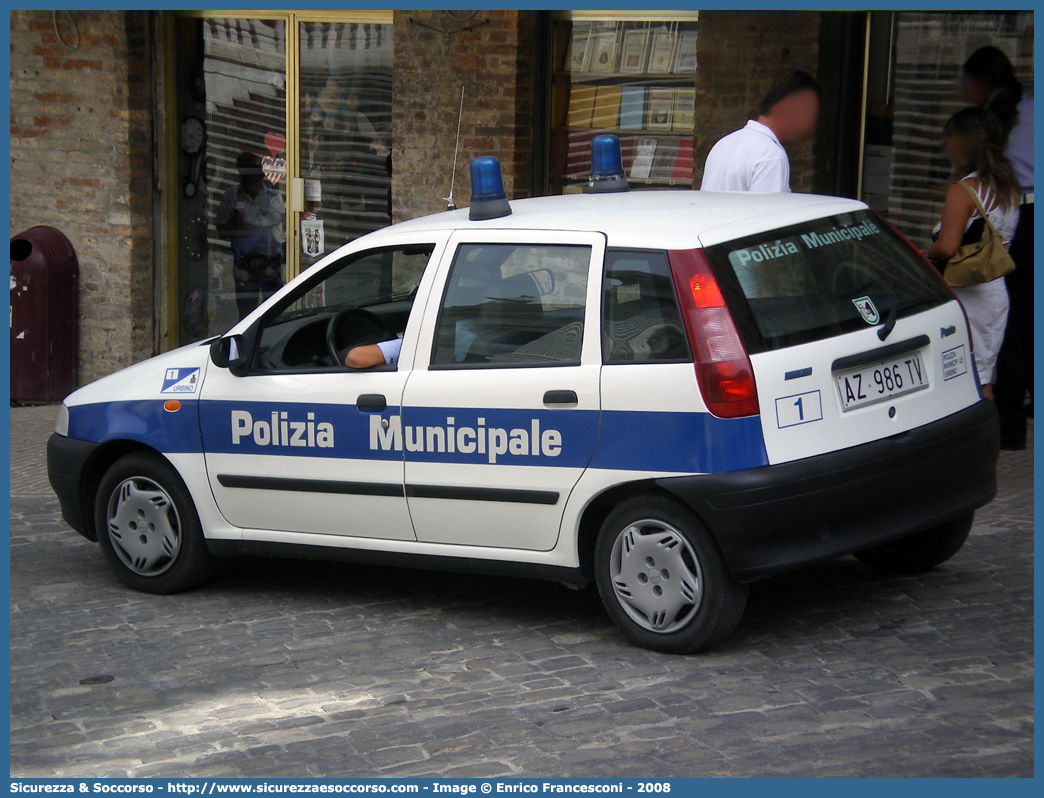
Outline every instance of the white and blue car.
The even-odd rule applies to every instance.
[[[473,206],[385,228],[340,248],[294,280],[219,339],[166,353],[82,388],[65,399],[48,451],[49,476],[69,526],[100,545],[120,580],[154,594],[187,590],[207,577],[217,555],[246,554],[320,558],[538,577],[578,586],[595,582],[610,616],[636,644],[682,654],[704,649],[726,637],[741,619],[750,581],[847,554],[884,571],[911,573],[931,569],[957,553],[971,529],[974,512],[994,497],[998,436],[995,411],[978,390],[969,330],[959,302],[912,246],[860,202],[819,196],[727,194],[684,191],[627,192],[617,166],[595,175],[592,193],[506,202],[495,158],[472,164]],[[402,338],[398,363],[354,371],[342,365],[348,349]]]

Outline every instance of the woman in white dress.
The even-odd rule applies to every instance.
[[[940,224],[935,228],[934,241],[924,254],[942,269],[962,244],[980,241],[984,224],[974,202],[960,183],[965,183],[976,192],[991,223],[1008,247],[1018,225],[1020,193],[1012,166],[1004,154],[1004,129],[992,111],[982,108],[967,108],[950,117],[944,129],[945,148],[955,168],[947,190]],[[995,280],[987,283],[953,289],[968,315],[978,376],[985,397],[992,399],[992,378],[1007,321],[1009,302],[1004,280]]]

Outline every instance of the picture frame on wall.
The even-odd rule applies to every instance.
[[[627,74],[637,74],[645,72],[646,64],[648,38],[648,32],[644,30],[629,30],[624,33],[623,43],[619,68],[619,72]]]
[[[614,30],[592,32],[590,42],[591,54],[587,72],[612,72],[616,69],[617,54],[619,39],[619,32]]]
[[[673,68],[676,37],[672,30],[657,30],[652,33],[651,38],[650,53],[648,61],[647,72],[651,74],[670,73]]]

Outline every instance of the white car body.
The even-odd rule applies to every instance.
[[[391,226],[334,251],[238,323],[227,335],[245,335],[304,285],[360,252],[415,244],[433,247],[404,329],[399,365],[366,373],[337,370],[236,374],[211,362],[210,346],[190,344],[81,388],[67,398],[68,428],[61,437],[91,446],[91,457],[107,447],[147,447],[168,459],[186,483],[211,550],[332,556],[528,574],[578,584],[590,579],[591,526],[614,496],[658,486],[686,502],[718,538],[737,580],[746,581],[890,539],[864,530],[847,542],[831,519],[814,521],[791,551],[786,533],[751,545],[725,521],[745,487],[721,488],[723,479],[737,473],[780,501],[783,515],[802,505],[815,509],[824,474],[801,475],[821,457],[886,445],[901,453],[904,437],[982,406],[966,319],[953,296],[919,313],[898,314],[884,343],[879,323],[750,355],[760,414],[720,419],[709,410],[691,362],[604,363],[602,349],[603,264],[606,250],[696,251],[821,219],[866,212],[859,201],[795,194],[722,194],[685,191],[575,195],[514,201],[508,217],[471,222],[466,208]],[[496,244],[589,247],[590,261],[579,363],[546,367],[443,369],[430,367],[441,303],[459,246]],[[837,363],[893,351],[895,342],[916,342],[926,387],[845,411],[836,378]],[[97,535],[86,477],[57,463],[51,475],[70,523],[93,540]],[[966,512],[992,498],[993,485],[984,475],[953,513]],[[410,452],[399,439],[423,426],[425,451]],[[356,407],[357,397],[385,397],[387,409],[367,413]],[[794,474],[792,492],[786,482],[761,485],[758,474]],[[545,404],[547,392],[574,391],[576,402]],[[859,492],[855,476],[837,500],[848,505]],[[964,371],[954,376],[954,351],[963,357]],[[920,529],[927,519],[904,525],[904,535]],[[935,522],[948,513],[929,501]],[[850,506],[851,513],[877,510]],[[786,504],[794,496],[808,505]]]

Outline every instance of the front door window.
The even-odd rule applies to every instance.
[[[433,243],[380,249],[345,256],[342,262],[326,269],[282,302],[282,307],[262,328],[257,362],[261,371],[297,371],[342,370],[346,353],[353,347],[375,344],[400,338],[406,329],[421,278],[434,248]]]

